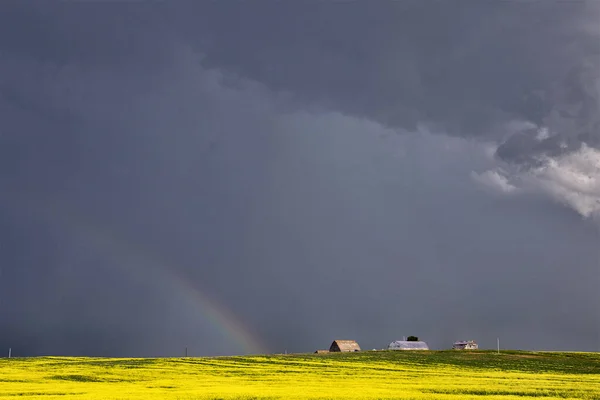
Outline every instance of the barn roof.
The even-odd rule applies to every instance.
[[[389,344],[388,349],[392,350],[396,349],[401,350],[429,350],[428,346],[425,342],[421,341],[394,341]]]
[[[337,343],[337,347],[341,350],[339,351],[360,351],[360,347],[356,341],[354,340],[335,340],[332,344],[333,347]]]

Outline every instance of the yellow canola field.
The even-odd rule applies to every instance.
[[[130,359],[53,357],[16,359],[0,359],[0,400],[24,396],[30,399],[261,399],[524,399],[530,398],[559,399],[600,399],[600,355],[591,353],[532,353],[516,352],[498,355],[491,352],[419,352],[384,351],[349,354],[257,356],[206,358]]]

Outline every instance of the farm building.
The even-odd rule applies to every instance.
[[[407,341],[401,340],[403,341],[397,340],[399,341],[394,341],[389,344],[388,350],[429,350],[428,346],[425,342],[421,341]]]
[[[334,340],[330,347],[329,351],[332,352],[350,352],[361,351],[360,347],[356,341],[352,340]]]
[[[329,350],[323,349],[319,349],[314,352],[314,353],[318,354],[329,353]]]
[[[478,349],[478,347],[477,343],[471,340],[469,341],[458,341],[454,343],[452,348],[456,350],[474,350]]]

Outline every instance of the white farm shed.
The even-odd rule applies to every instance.
[[[475,350],[479,349],[477,343],[471,340],[469,341],[458,341],[453,344],[453,349],[458,350]]]
[[[429,350],[428,346],[425,342],[421,341],[393,341],[388,345],[388,350]]]

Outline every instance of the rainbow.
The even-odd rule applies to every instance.
[[[20,209],[25,205],[29,206],[27,211],[33,211],[54,226],[69,230],[71,235],[78,238],[102,253],[116,261],[117,266],[137,279],[157,278],[160,283],[169,285],[174,292],[182,296],[193,304],[200,312],[203,318],[214,328],[228,338],[245,354],[266,354],[266,348],[258,337],[253,334],[235,314],[224,305],[219,303],[206,293],[193,282],[180,273],[172,264],[161,259],[148,249],[142,247],[130,240],[125,240],[115,232],[96,222],[91,221],[72,208],[68,209],[55,202],[51,204],[46,202],[42,205],[29,199],[24,203],[19,201]]]

